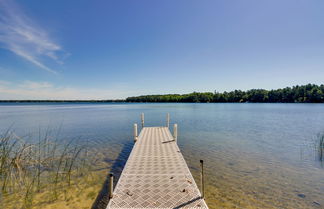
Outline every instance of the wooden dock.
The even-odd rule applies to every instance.
[[[120,208],[208,208],[202,196],[180,151],[176,141],[176,136],[172,136],[168,127],[147,127],[143,127],[139,136],[137,138],[137,124],[134,131],[136,142],[132,150],[124,169],[112,194],[107,209]],[[144,126],[144,122],[141,123]]]

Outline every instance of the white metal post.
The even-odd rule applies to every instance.
[[[141,123],[143,129],[144,126],[144,113],[141,113]]]
[[[134,127],[134,142],[136,142],[138,137],[138,132],[137,125],[135,122]]]
[[[171,114],[167,113],[167,126],[169,129],[170,119],[170,115]]]
[[[174,140],[177,141],[177,137],[178,133],[177,128],[177,124],[174,124],[174,129],[173,130],[174,134],[173,132]]]

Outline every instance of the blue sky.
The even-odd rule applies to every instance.
[[[0,99],[111,99],[144,94],[187,93],[194,91],[227,91],[237,89],[263,88],[268,89],[311,83],[320,84],[324,83],[324,0],[273,0],[269,1],[251,0],[209,0],[144,0],[113,0],[75,1],[57,0],[53,1],[33,0],[0,0]]]

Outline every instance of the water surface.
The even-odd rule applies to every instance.
[[[199,159],[205,159],[207,192],[206,199],[211,208],[324,208],[324,173],[323,164],[316,158],[315,145],[316,137],[319,133],[324,132],[324,104],[124,104],[110,103],[112,104],[0,104],[0,129],[2,133],[9,128],[18,135],[32,141],[39,131],[52,130],[59,131],[61,140],[74,139],[81,142],[88,141],[91,146],[99,147],[107,156],[106,160],[114,165],[113,169],[122,169],[123,164],[118,161],[125,161],[133,143],[132,128],[134,122],[140,124],[140,113],[145,112],[145,126],[158,126],[165,125],[167,111],[171,116],[171,124],[178,123],[178,143],[188,164],[197,182],[199,182]],[[119,155],[122,150],[125,154]]]

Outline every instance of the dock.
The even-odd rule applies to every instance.
[[[115,188],[110,183],[110,198],[107,209],[136,208],[208,208],[202,195],[204,191],[200,192],[177,144],[177,125],[174,123],[174,135],[172,135],[169,129],[169,114],[167,117],[167,125],[162,127],[144,127],[144,115],[142,115],[142,128],[140,133],[137,137],[137,125],[134,123],[134,141],[136,141],[125,166],[117,183]],[[111,174],[111,183],[113,177]]]

